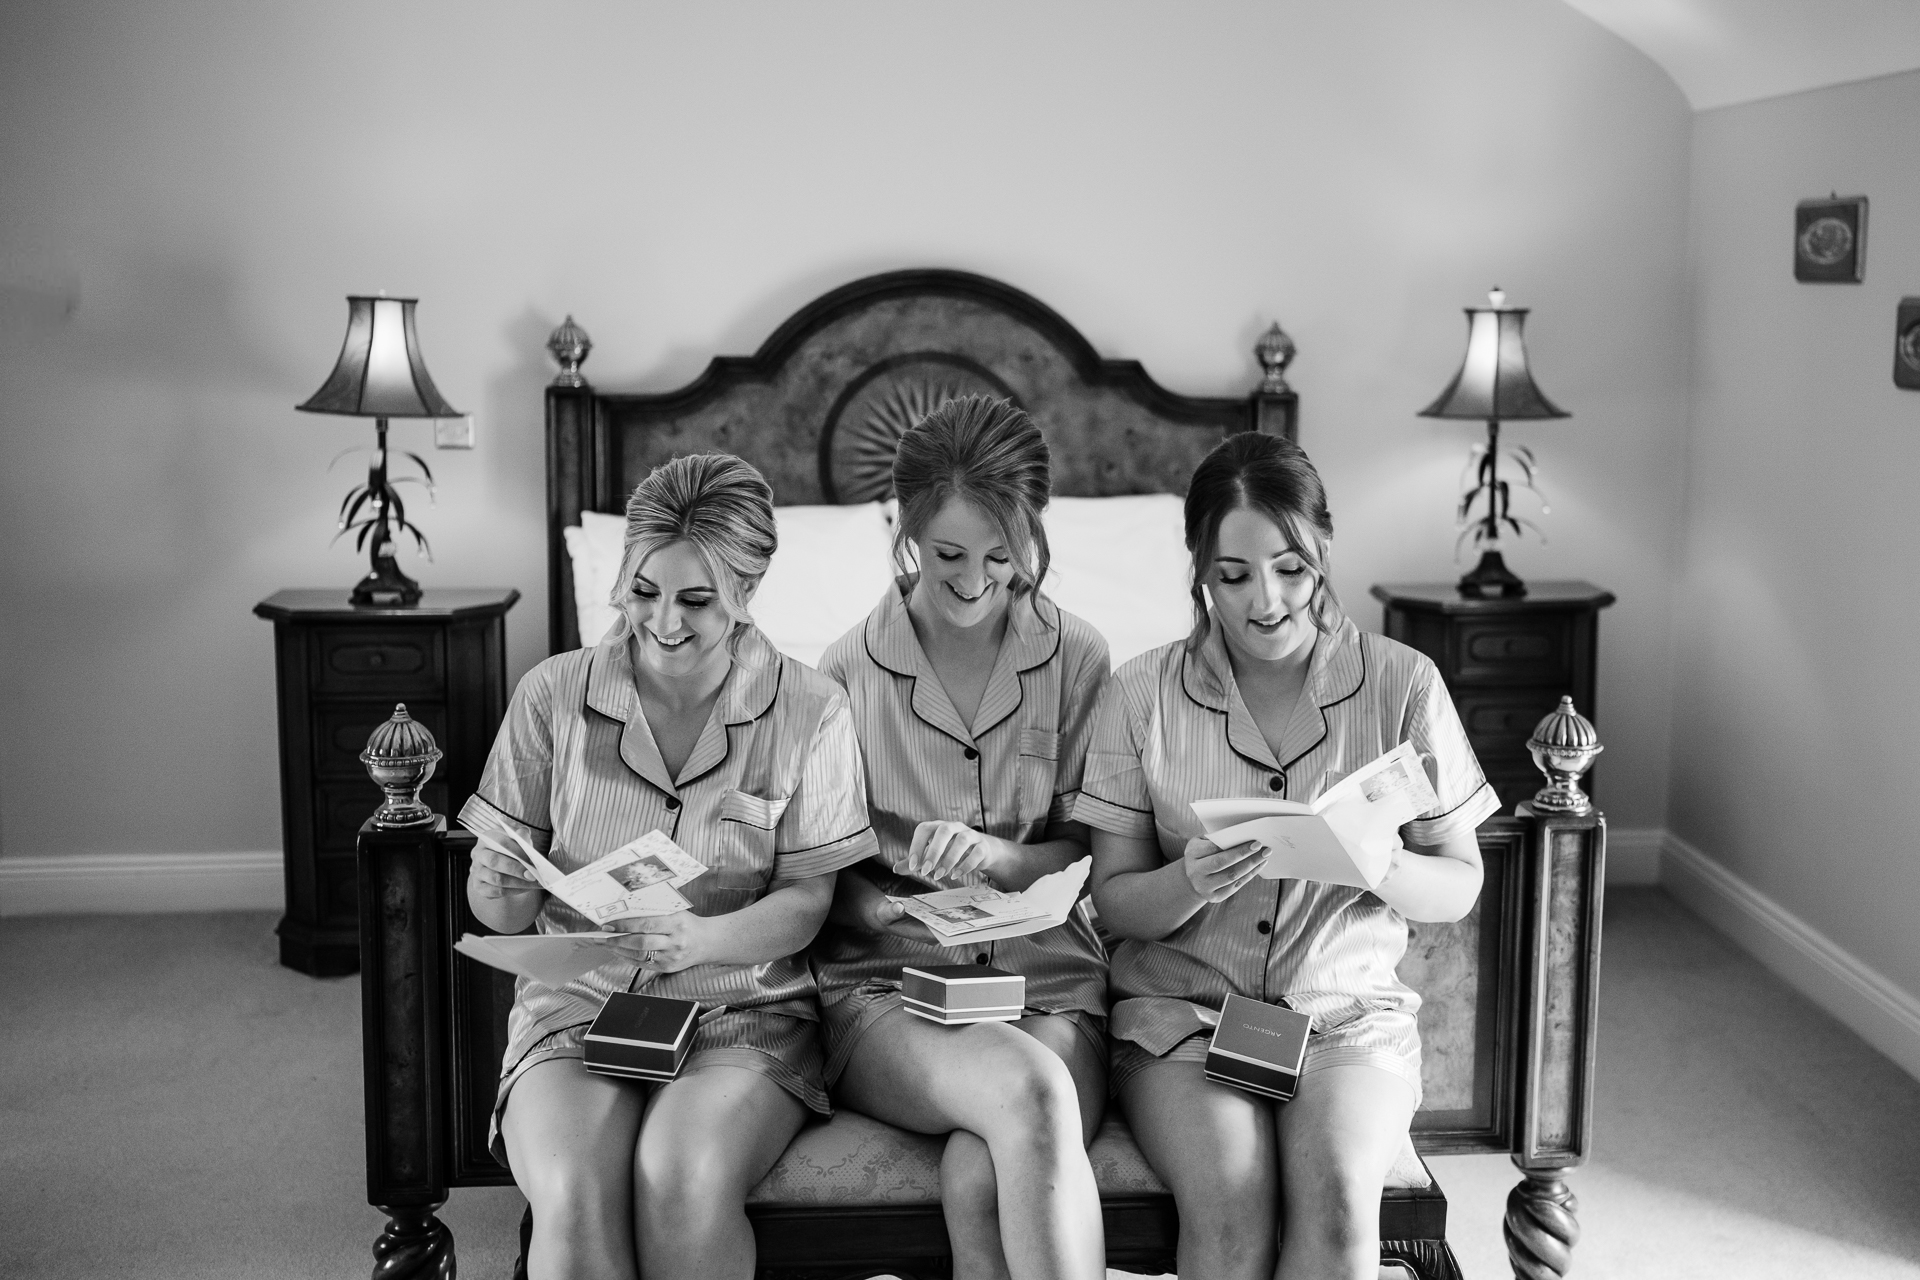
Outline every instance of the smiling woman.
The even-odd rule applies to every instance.
[[[553,989],[522,977],[515,989],[489,1144],[510,1167],[531,1208],[530,1269],[537,1274],[702,1276],[751,1272],[756,1248],[743,1203],[811,1111],[829,1111],[814,1023],[816,986],[802,954],[828,910],[837,871],[874,851],[847,698],[830,681],[773,649],[747,612],[776,544],[770,490],[759,471],[731,455],[709,454],[678,458],[655,469],[632,492],[615,606],[620,618],[599,645],[550,657],[523,679],[462,823],[479,835],[467,888],[473,914],[498,932],[571,933],[602,926],[622,932],[621,957]],[[668,834],[708,869],[685,886],[690,910],[593,923],[541,889],[504,837],[512,834],[569,873],[652,829]],[[584,1033],[608,995],[645,986],[648,994],[698,1001],[711,1009],[676,1080],[658,1086],[588,1074],[582,1060]]]
[[[1111,959],[1113,1090],[1148,1161],[1173,1191],[1180,1217],[1178,1273],[1244,1277],[1373,1277],[1379,1258],[1378,1196],[1421,1098],[1420,997],[1394,973],[1407,947],[1407,920],[1456,921],[1472,907],[1484,874],[1474,830],[1496,805],[1433,663],[1394,641],[1358,633],[1325,583],[1332,523],[1316,469],[1293,442],[1249,432],[1229,437],[1199,464],[1184,507],[1196,620],[1193,636],[1136,658],[1117,672],[1101,705],[1074,816],[1092,827],[1094,896],[1103,921],[1121,941]],[[1406,740],[1433,762],[1438,805],[1403,828],[1387,874],[1373,890],[1261,876],[1269,852],[1255,841],[1219,847],[1199,832],[1192,802],[1228,796],[1313,800],[1330,784]],[[1313,1019],[1298,1093],[1285,1107],[1212,1081],[1202,1071],[1208,1033],[1232,994],[1285,1005]]]

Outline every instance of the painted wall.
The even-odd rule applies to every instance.
[[[421,515],[439,558],[415,572],[430,584],[517,584],[526,594],[509,631],[513,676],[544,655],[541,402],[547,331],[571,311],[597,340],[587,372],[606,387],[666,390],[694,376],[714,352],[750,352],[788,313],[830,287],[880,269],[939,264],[985,272],[1029,290],[1065,314],[1107,355],[1135,357],[1177,391],[1226,395],[1252,386],[1251,343],[1277,317],[1298,339],[1305,444],[1329,480],[1339,527],[1337,585],[1366,625],[1378,625],[1370,582],[1453,577],[1451,503],[1473,427],[1415,418],[1458,366],[1467,306],[1495,282],[1535,310],[1528,330],[1541,385],[1576,417],[1509,433],[1545,454],[1553,541],[1508,557],[1525,576],[1591,578],[1622,598],[1602,623],[1603,800],[1617,825],[1659,826],[1666,811],[1669,614],[1678,537],[1686,367],[1683,271],[1690,117],[1680,93],[1649,61],[1556,0],[1393,2],[817,4],[144,3],[78,0],[14,10],[0,55],[0,565],[5,653],[0,851],[9,854],[276,849],[278,836],[270,631],[248,609],[281,585],[350,584],[364,563],[327,539],[355,463],[328,460],[371,439],[370,423],[293,413],[331,367],[350,291],[419,295],[422,346],[442,391],[478,417],[479,449],[434,455],[441,499]],[[426,426],[399,424],[397,445],[424,449]]]
[[[1920,598],[1914,590],[1920,535],[1913,490],[1920,473],[1920,394],[1891,384],[1895,308],[1902,294],[1920,294],[1920,146],[1908,125],[1920,111],[1920,72],[1700,114],[1694,146],[1693,296],[1696,360],[1683,577],[1676,598],[1673,831],[1911,994],[1920,992],[1920,950],[1911,919],[1920,897],[1920,848],[1911,815],[1913,727],[1920,722]],[[1871,197],[1864,284],[1800,285],[1791,277],[1793,208],[1797,200],[1835,192]]]

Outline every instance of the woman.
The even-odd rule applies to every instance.
[[[1230,437],[1196,469],[1184,507],[1196,627],[1189,639],[1135,658],[1116,673],[1101,708],[1075,816],[1092,827],[1094,901],[1118,943],[1112,963],[1114,1089],[1145,1156],[1174,1192],[1180,1216],[1179,1274],[1196,1279],[1376,1277],[1379,1194],[1420,1100],[1419,998],[1394,976],[1410,920],[1456,920],[1472,907],[1482,876],[1474,828],[1496,807],[1433,663],[1407,647],[1358,630],[1341,612],[1327,579],[1332,524],[1319,477],[1303,452],[1283,439],[1249,433]],[[1404,828],[1386,876],[1375,890],[1257,877],[1269,853],[1248,843],[1221,849],[1206,839],[1188,804],[1204,798],[1274,796],[1304,801],[1406,739],[1430,760],[1438,806]],[[1297,1096],[1284,1105],[1204,1079],[1202,1064],[1211,1027],[1227,993],[1289,1005],[1314,1020]]]
[[[940,1181],[956,1276],[1101,1277],[1105,1271],[1100,1206],[1085,1148],[1099,1122],[1105,1094],[1105,968],[1102,948],[1079,908],[1060,926],[1021,938],[946,948],[887,896],[984,883],[1016,891],[1087,856],[1085,830],[1069,819],[1095,706],[1109,670],[1106,643],[1089,625],[1062,612],[1036,590],[1049,564],[1041,514],[1050,494],[1049,450],[1028,415],[1007,402],[974,396],[940,406],[900,440],[892,471],[899,509],[894,556],[903,573],[865,622],[829,647],[821,669],[847,687],[865,762],[879,854],[841,878],[831,921],[815,948],[831,1080],[839,1102],[906,1129],[949,1134]],[[978,962],[1025,975],[1028,1015],[1017,1022],[943,1027],[906,1013],[899,992],[901,967]]]
[[[818,1045],[816,989],[803,954],[830,907],[836,870],[874,852],[848,703],[837,685],[776,652],[750,621],[746,608],[776,546],[770,489],[758,471],[730,455],[681,457],[651,472],[628,501],[625,552],[612,602],[621,616],[598,647],[549,657],[520,682],[481,781],[460,820],[481,835],[467,889],[475,915],[498,931],[586,932],[598,927],[538,887],[499,829],[522,835],[567,872],[658,828],[709,869],[680,888],[692,909],[668,916],[616,921],[627,957],[553,990],[522,978],[517,985],[495,1114],[496,1155],[503,1154],[531,1207],[530,1276],[751,1277],[755,1250],[743,1199],[779,1156],[809,1111],[828,1113]],[[703,1023],[677,1080],[655,1086],[586,1072],[581,1039],[608,994],[631,989],[725,1009]]]

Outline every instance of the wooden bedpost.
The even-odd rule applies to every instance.
[[[447,1123],[446,964],[449,956],[441,861],[446,819],[436,815],[426,824],[387,831],[364,823],[358,838],[366,1146],[369,1202],[389,1216],[388,1225],[374,1245],[374,1280],[452,1280],[456,1272],[453,1235],[434,1213],[447,1200]]]
[[[1530,820],[1524,890],[1523,954],[1528,1036],[1520,1066],[1519,1112],[1513,1160],[1526,1177],[1509,1195],[1503,1230],[1514,1272],[1521,1280],[1557,1280],[1567,1274],[1578,1234],[1577,1203],[1563,1177],[1584,1161],[1590,1148],[1605,855],[1605,818],[1600,812],[1570,813],[1543,812],[1524,802],[1516,812]]]

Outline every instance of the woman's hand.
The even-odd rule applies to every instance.
[[[1183,852],[1183,865],[1189,885],[1196,896],[1207,903],[1219,903],[1233,896],[1264,867],[1270,855],[1270,848],[1257,841],[1249,841],[1222,848],[1204,837],[1196,837],[1189,840]]]
[[[711,962],[711,921],[688,910],[667,915],[623,918],[610,922],[610,928],[624,936],[616,944],[620,950],[638,961],[643,969],[663,973],[677,972],[699,964]]]
[[[924,923],[907,915],[905,905],[882,895],[876,895],[873,899],[861,902],[862,920],[869,932],[890,934],[924,945],[943,945]]]
[[[523,902],[527,895],[542,892],[539,883],[531,878],[524,862],[490,837],[481,834],[471,856],[469,885],[478,896],[488,900],[509,903]]]
[[[992,866],[1002,853],[1003,841],[959,822],[943,820],[921,822],[917,826],[906,856],[906,873],[930,883],[959,879],[975,871],[985,870],[991,875]]]

